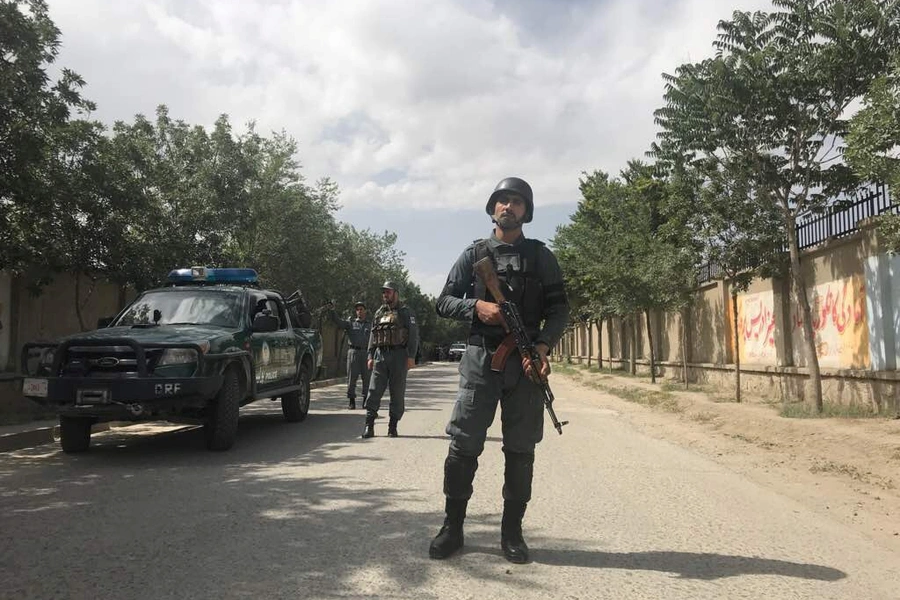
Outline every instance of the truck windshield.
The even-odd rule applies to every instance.
[[[120,326],[148,325],[154,323],[154,312],[159,311],[158,325],[179,324],[196,324],[226,327],[239,327],[241,319],[241,296],[238,292],[221,291],[205,289],[191,290],[172,289],[148,292],[139,297],[117,320],[113,325]]]

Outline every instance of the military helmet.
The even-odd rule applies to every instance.
[[[355,309],[360,306],[364,308],[365,310],[366,306],[365,303],[361,301],[356,301],[353,306],[354,308]]]
[[[504,193],[514,193],[520,196],[525,200],[526,206],[526,211],[523,219],[523,223],[528,223],[532,221],[534,209],[533,197],[533,193],[529,184],[521,178],[515,177],[507,177],[499,182],[495,188],[488,201],[486,207],[486,213],[493,218],[495,204],[498,197]]]
[[[400,289],[399,285],[393,281],[391,280],[386,280],[382,286],[382,290],[386,289],[390,289],[398,292],[399,294]]]

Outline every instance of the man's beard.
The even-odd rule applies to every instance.
[[[515,215],[508,213],[504,213],[494,220],[500,229],[505,231],[514,230],[521,227],[522,222],[515,217]]]

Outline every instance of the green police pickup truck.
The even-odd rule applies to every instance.
[[[308,327],[294,303],[275,291],[258,289],[256,272],[250,269],[211,269],[198,267],[174,270],[168,275],[170,286],[144,292],[104,327],[51,342],[28,342],[22,350],[23,395],[59,414],[61,448],[68,453],[88,450],[94,422],[164,420],[202,424],[208,449],[225,450],[232,446],[237,433],[240,407],[261,398],[280,399],[284,416],[289,423],[306,420],[310,404],[310,382],[319,371],[322,361],[322,334]]]

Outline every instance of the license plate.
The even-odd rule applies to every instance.
[[[76,391],[76,405],[87,405],[108,404],[110,400],[109,390],[103,389],[81,389]]]
[[[48,379],[26,378],[23,381],[23,395],[37,397],[47,397],[48,393]]]

